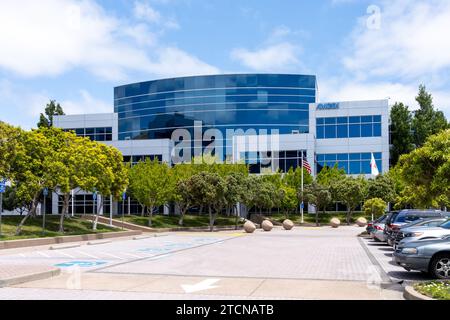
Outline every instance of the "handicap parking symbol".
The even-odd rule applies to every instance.
[[[65,268],[77,266],[80,267],[88,268],[86,267],[92,267],[104,264],[107,263],[104,261],[69,261],[71,262],[67,262],[54,265],[57,267],[61,267]]]

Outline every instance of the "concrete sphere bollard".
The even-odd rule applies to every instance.
[[[341,223],[339,219],[337,218],[332,218],[330,221],[330,223],[331,227],[336,228],[338,228]]]
[[[252,221],[249,220],[244,223],[244,229],[246,233],[252,233],[256,230],[256,226],[255,225]]]
[[[262,229],[265,231],[271,231],[273,227],[272,221],[271,223],[269,220],[264,220],[261,225]]]
[[[359,227],[363,227],[367,225],[367,219],[363,217],[359,217],[356,221],[356,223]]]
[[[282,224],[284,229],[286,230],[290,230],[294,227],[294,223],[291,220],[287,219],[285,220],[284,220]]]

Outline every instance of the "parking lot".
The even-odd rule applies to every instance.
[[[337,229],[308,227],[296,228],[288,232],[277,226],[270,232],[257,231],[253,234],[246,234],[241,231],[213,232],[170,233],[156,237],[117,239],[111,242],[88,245],[84,243],[77,247],[55,250],[50,250],[46,247],[10,250],[0,252],[0,263],[4,265],[41,264],[56,266],[62,269],[62,275],[49,279],[35,281],[0,289],[0,299],[34,298],[101,299],[113,298],[134,299],[319,299],[402,299],[402,291],[397,282],[403,279],[417,279],[423,277],[420,273],[408,273],[401,268],[390,264],[390,248],[356,236],[364,229],[355,227],[341,227]]]

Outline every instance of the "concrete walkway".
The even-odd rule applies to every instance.
[[[3,287],[14,285],[26,282],[43,279],[50,278],[56,276],[60,274],[60,269],[52,266],[38,265],[29,264],[25,265],[11,264],[3,264],[3,262],[0,266],[0,288]]]

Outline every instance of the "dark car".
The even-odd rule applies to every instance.
[[[396,213],[394,212],[388,219],[384,231],[387,237],[387,243],[392,246],[394,245],[394,240],[393,233],[399,230],[402,226],[420,219],[434,218],[438,218],[445,217],[448,213],[439,210],[427,209],[428,210],[414,209],[405,209]]]
[[[393,261],[408,271],[413,270],[419,270],[423,272],[429,273],[434,277],[440,279],[450,279],[450,235],[439,239],[437,239],[412,241],[405,244],[401,242],[398,246],[393,255]]]

